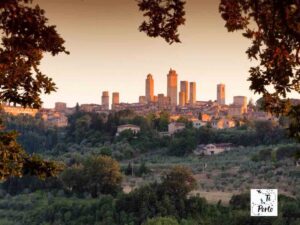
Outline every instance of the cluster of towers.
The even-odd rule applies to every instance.
[[[175,70],[170,69],[170,70],[167,76],[167,96],[164,96],[164,94],[158,94],[158,96],[154,96],[154,80],[152,75],[150,74],[147,76],[146,83],[145,99],[147,103],[154,102],[158,102],[158,104],[169,104],[172,106],[177,106],[178,104],[178,96],[179,98],[179,104],[180,106],[184,106],[188,104],[192,105],[196,103],[196,83],[194,82],[182,81],[180,83],[180,89],[178,94],[178,75]],[[139,101],[143,100],[142,96],[141,96]]]
[[[147,104],[148,103],[157,103],[161,106],[164,106],[168,105],[176,107],[178,104],[178,98],[179,100],[179,106],[193,105],[197,102],[196,95],[196,82],[180,81],[180,90],[178,90],[178,75],[175,70],[171,69],[170,70],[167,76],[167,97],[163,94],[158,94],[157,97],[154,93],[154,80],[151,74],[147,75],[145,86],[145,96],[139,96],[139,103]],[[225,105],[225,84],[217,84],[217,103],[221,105]],[[109,92],[105,90],[102,94],[102,104],[103,108],[108,110],[110,102],[109,99]],[[119,92],[112,92],[112,110],[115,106],[120,104],[120,96]]]
[[[102,105],[105,110],[108,110],[109,108],[109,92],[107,91],[103,91],[102,94]],[[112,95],[112,108],[114,108],[114,106],[119,104],[120,102],[120,96],[119,92],[113,92]]]

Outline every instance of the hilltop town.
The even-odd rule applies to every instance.
[[[196,82],[182,81],[178,82],[178,75],[175,70],[171,69],[167,75],[167,94],[160,93],[156,95],[154,91],[155,87],[155,82],[152,74],[148,74],[145,81],[145,95],[138,97],[138,103],[126,103],[120,102],[120,92],[113,92],[111,99],[109,91],[103,91],[101,104],[79,104],[74,107],[67,107],[67,103],[61,102],[56,102],[54,108],[50,109],[43,108],[39,109],[26,108],[14,106],[10,106],[10,104],[2,104],[2,108],[4,112],[14,115],[27,114],[31,116],[40,116],[49,126],[64,127],[68,126],[68,116],[79,110],[80,111],[101,114],[107,114],[124,110],[129,110],[133,111],[138,115],[145,116],[150,113],[158,114],[164,111],[169,113],[171,121],[176,122],[180,117],[184,117],[191,121],[196,128],[209,125],[214,128],[219,129],[232,128],[242,124],[245,120],[252,121],[267,120],[278,121],[278,118],[262,110],[245,96],[234,96],[232,104],[226,104],[225,98],[226,94],[226,88],[225,84],[218,84],[216,92],[216,100],[202,101],[197,101],[197,86]],[[170,133],[174,133],[174,129],[182,129],[182,124],[173,124]],[[300,100],[296,99],[292,99],[292,104],[298,104]]]

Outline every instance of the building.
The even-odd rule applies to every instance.
[[[146,96],[139,96],[139,104],[146,104],[147,103]]]
[[[225,105],[225,85],[223,84],[218,84],[217,87],[217,103],[220,105]]]
[[[113,94],[112,92],[112,109],[116,108],[115,107],[115,105],[119,105],[120,101],[120,94],[118,92],[114,92]]]
[[[66,112],[67,108],[67,104],[63,102],[56,102],[55,105],[55,111],[60,112]]]
[[[225,143],[221,144],[212,144],[202,145],[198,145],[196,150],[194,152],[195,155],[203,155],[207,156],[219,154],[224,152],[232,150],[233,145],[229,143]]]
[[[184,107],[186,104],[186,93],[181,91],[179,93],[179,106]]]
[[[68,118],[64,115],[58,112],[55,112],[55,113],[48,115],[46,120],[45,121],[49,126],[60,127],[67,127],[68,125]]]
[[[249,113],[249,111],[247,115],[246,114],[247,119],[251,120],[260,121],[275,120],[274,116],[271,115],[273,114],[263,111],[256,111],[254,112]]]
[[[233,104],[229,106],[228,111],[228,115],[236,117],[240,117],[247,113],[247,97],[243,96],[234,96]]]
[[[221,118],[217,119],[212,120],[211,124],[213,128],[218,129],[226,129],[235,127],[236,125],[235,121],[231,119]]]
[[[150,73],[147,77],[146,81],[146,85],[145,92],[146,99],[148,103],[153,102],[154,98],[154,80],[151,74]]]
[[[177,87],[177,80],[178,76],[175,70],[170,69],[169,74],[167,76],[167,95],[170,99],[170,102],[172,106],[177,106],[177,92],[178,94]]]
[[[165,94],[158,94],[158,107],[161,108],[168,108],[166,107],[170,106],[170,98],[166,96],[163,95]]]
[[[38,109],[28,108],[27,108],[16,106],[1,105],[0,109],[4,111],[6,113],[10,114],[14,116],[23,115],[28,115],[34,117],[35,117],[38,112]]]
[[[204,122],[210,122],[212,118],[209,114],[203,113],[201,113],[201,121]]]
[[[247,102],[247,97],[243,96],[234,96],[234,99],[233,104],[239,106],[244,106],[242,107],[247,108],[248,103]]]
[[[180,84],[180,92],[184,92],[185,94],[185,104],[188,104],[189,100],[189,82],[187,81],[181,81]]]
[[[64,114],[64,113],[59,112],[52,109],[41,109],[39,113],[39,115],[44,121],[46,125],[53,127],[59,127],[59,128],[63,127],[67,127],[68,125],[68,119]]]
[[[119,134],[122,133],[124,131],[129,130],[133,132],[135,134],[139,133],[140,131],[140,127],[135,125],[129,124],[124,124],[126,125],[122,125],[118,126],[117,131],[116,137],[117,136],[121,135]]]
[[[189,102],[190,100],[190,105],[194,105],[196,102],[196,82],[190,82],[190,98]]]
[[[169,124],[168,127],[168,132],[171,136],[172,135],[180,131],[185,129],[186,127],[184,123],[174,122],[173,122]]]
[[[228,115],[234,117],[240,117],[247,113],[247,106],[246,108],[242,106],[233,104],[229,106],[228,111]]]
[[[105,108],[103,109],[109,110],[109,92],[108,91],[104,91],[102,94],[102,106]]]
[[[88,112],[95,112],[100,110],[104,108],[100,105],[94,104],[82,104],[79,109],[81,110],[79,111]]]

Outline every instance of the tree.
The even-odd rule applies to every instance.
[[[172,195],[177,197],[178,198],[186,197],[188,193],[195,189],[197,185],[196,181],[190,169],[187,168],[182,166],[176,166],[169,172],[162,177],[162,185],[166,193],[172,194]]]
[[[145,13],[143,15],[148,18],[145,21],[144,20],[138,30],[145,32],[148,36],[152,37],[156,37],[160,36],[165,39],[168,43],[172,44],[174,42],[180,42],[178,31],[178,26],[185,24],[185,13],[184,9],[185,1],[181,0],[154,0],[156,1],[150,0],[138,0],[138,6],[140,10]]]
[[[128,164],[128,165],[125,170],[125,175],[129,176],[129,175],[133,176],[133,167],[130,161]]]
[[[39,108],[42,103],[40,96],[43,93],[48,94],[56,90],[55,83],[38,69],[39,65],[44,53],[50,53],[54,56],[62,52],[68,53],[63,45],[64,41],[57,32],[55,26],[48,25],[48,20],[45,16],[45,11],[38,6],[31,7],[32,0],[2,0],[0,3],[0,29],[1,33],[0,54],[0,102],[7,102],[27,107]],[[0,137],[0,155],[2,156],[0,160],[0,180],[8,178],[10,176],[22,176],[26,173],[37,175],[42,177],[55,175],[60,169],[54,163],[50,162],[44,161],[37,157],[31,157],[17,144],[16,140],[17,134],[10,132],[3,132],[4,128],[0,120]]]
[[[85,184],[87,189],[89,193],[91,193],[92,197],[96,197],[100,194],[115,194],[120,189],[120,185],[122,180],[122,176],[118,162],[108,156],[99,156],[99,157],[88,159],[84,164],[83,172],[87,180]]]
[[[196,187],[196,182],[190,170],[182,166],[178,166],[173,168],[161,178],[162,182],[160,183],[155,182],[140,187],[127,194],[120,195],[116,202],[116,212],[120,216],[125,213],[133,217],[134,224],[142,224],[150,218],[154,218],[158,216],[166,217],[167,216],[171,216],[178,219],[183,218],[187,218],[188,216],[192,216],[200,212],[202,214],[203,209],[206,204],[206,202],[198,197],[188,197],[188,193]],[[154,222],[162,221],[166,222],[169,220],[159,219],[149,224],[157,224]]]
[[[43,74],[38,68],[44,53],[50,53],[54,56],[62,52],[68,53],[63,45],[64,41],[57,32],[55,26],[48,25],[48,20],[45,16],[45,12],[38,5],[31,7],[32,0],[3,0],[0,4],[1,13],[0,16],[0,23],[2,38],[0,53],[0,100],[6,102],[10,102],[24,106],[28,106],[37,108],[41,106],[40,94],[43,93],[49,94],[56,89],[52,79]]]
[[[278,113],[284,112],[286,101],[282,102],[280,98],[286,98],[287,94],[292,91],[300,92],[300,0],[220,0],[219,10],[222,17],[226,22],[225,26],[229,32],[238,31],[242,31],[242,35],[253,42],[246,52],[250,60],[259,60],[258,66],[250,68],[250,74],[249,81],[251,81],[250,89],[257,93],[262,94],[266,101],[265,110]],[[138,5],[140,10],[148,20],[143,22],[139,30],[151,37],[162,37],[169,43],[180,42],[178,32],[178,27],[184,24],[185,18],[184,6],[185,0],[158,0],[154,1],[146,0],[138,0]]]
[[[77,164],[72,167],[67,169],[61,174],[61,178],[63,182],[67,189],[76,193],[81,194],[84,192],[90,193],[93,198],[97,197],[101,194],[115,194],[121,189],[120,185],[122,180],[122,176],[118,162],[108,156],[101,155],[91,158],[86,159],[82,164]]]
[[[168,149],[168,153],[169,155],[180,156],[184,156],[189,154],[193,152],[192,151],[196,149],[196,141],[194,137],[192,136],[189,136],[185,137],[177,137],[173,138],[170,144]],[[190,135],[192,135],[191,133]]]
[[[100,150],[100,154],[106,156],[111,156],[112,155],[112,151],[110,147],[102,147]]]
[[[53,176],[57,175],[63,168],[63,166],[54,162],[41,160],[41,158],[35,155],[31,156],[28,155],[17,142],[17,132],[0,132],[0,181],[6,180],[8,178],[12,176],[21,177],[25,175],[30,175],[37,176],[43,179]]]
[[[170,121],[170,116],[168,112],[163,111],[163,112],[160,113],[160,116],[158,120],[157,129],[160,131],[166,131],[168,129],[168,125]]]
[[[61,172],[60,178],[63,182],[64,185],[67,190],[74,191],[74,192],[82,194],[85,190],[86,178],[83,172],[83,168],[82,165],[74,165],[73,167],[65,169],[62,173]]]
[[[299,142],[300,140],[300,105],[292,107],[292,108],[288,114],[289,120],[290,121],[289,130],[290,136],[296,138]]]
[[[150,170],[147,166],[145,161],[143,161],[140,165],[138,169],[138,173],[137,171],[138,176],[142,176],[146,174],[150,173]]]

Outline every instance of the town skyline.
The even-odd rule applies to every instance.
[[[193,80],[188,80],[180,76],[175,69],[171,68],[166,75],[166,92],[161,92],[156,90],[156,85],[157,83],[154,74],[148,73],[144,78],[144,85],[140,84],[144,87],[144,92],[136,96],[136,101],[132,102],[127,102],[122,100],[126,94],[124,94],[115,89],[111,90],[105,89],[99,91],[99,102],[77,102],[73,105],[68,104],[68,102],[63,101],[59,100],[49,107],[42,107],[45,108],[51,108],[57,103],[65,103],[68,107],[72,107],[76,105],[85,105],[90,104],[101,105],[108,109],[113,109],[113,105],[124,104],[132,104],[136,103],[143,104],[156,103],[160,101],[160,98],[165,98],[161,101],[163,101],[168,105],[179,106],[192,105],[202,101],[210,101],[215,102],[221,105],[228,105],[234,102],[234,98],[238,96],[242,96],[247,98],[248,102],[254,100],[254,99],[242,93],[237,93],[233,95],[231,100],[227,101],[227,89],[226,84],[222,82],[215,84],[215,99],[200,99],[198,95],[198,83]],[[161,84],[163,82],[157,82]]]
[[[50,24],[57,24],[57,30],[66,41],[66,47],[71,54],[58,56],[53,58],[47,55],[42,61],[41,70],[52,77],[58,88],[57,92],[50,95],[43,95],[44,107],[52,107],[56,101],[63,101],[71,105],[86,103],[100,103],[102,90],[115,91],[122,93],[120,101],[132,103],[138,101],[135,97],[144,94],[144,88],[142,84],[147,73],[151,73],[159,82],[156,87],[157,92],[166,93],[165,76],[169,68],[175,68],[178,74],[186,79],[195,81],[198,85],[197,95],[199,100],[215,99],[215,84],[224,82],[228,88],[226,101],[231,101],[233,97],[239,93],[255,100],[260,97],[249,90],[250,84],[247,80],[249,76],[249,68],[257,63],[249,60],[245,52],[249,46],[249,41],[241,37],[240,33],[228,33],[224,26],[225,24],[218,11],[218,0],[189,0],[186,5],[186,25],[180,28],[180,32],[182,43],[169,45],[162,39],[149,39],[145,34],[138,31],[138,27],[142,20],[142,14],[138,11],[135,0],[113,0],[109,1],[99,0],[54,0],[50,1],[44,0],[35,0],[45,10]],[[288,96],[299,98],[299,94],[294,93]]]
[[[227,88],[227,84],[223,82],[216,83],[213,91],[215,96],[210,99],[199,98],[199,94],[201,97],[201,88],[199,91],[199,86],[202,87],[197,81],[185,79],[184,77],[180,77],[176,70],[171,67],[169,73],[166,73],[165,78],[165,82],[158,82],[159,86],[164,85],[166,86],[165,91],[157,91],[156,87],[157,81],[152,73],[149,73],[143,77],[144,85],[140,84],[144,89],[142,93],[135,94],[135,100],[131,101],[123,101],[126,95],[116,89],[104,89],[98,91],[98,101],[94,102],[90,101],[84,102],[80,102],[78,101],[73,104],[69,102],[58,99],[52,103],[46,104],[43,105],[43,108],[52,108],[57,102],[61,102],[66,103],[69,107],[85,104],[92,104],[103,105],[103,101],[108,102],[109,108],[110,110],[114,99],[118,98],[117,102],[122,103],[130,104],[137,103],[141,103],[141,97],[144,97],[146,103],[154,100],[149,101],[147,94],[147,81],[150,75],[153,83],[154,82],[153,86],[152,95],[157,98],[160,95],[164,95],[164,97],[170,97],[168,93],[168,77],[170,72],[175,72],[177,76],[177,85],[176,96],[177,106],[180,106],[180,95],[182,91],[182,82],[188,82],[188,87],[187,94],[184,95],[186,105],[191,97],[190,85],[196,85],[193,95],[195,102],[200,101],[208,101],[217,102],[220,104],[230,104],[234,102],[234,96],[243,96],[247,97],[248,101],[253,100],[254,102],[259,99],[259,95],[255,95],[249,96],[245,94],[241,93],[237,93]],[[218,102],[219,92],[219,85],[226,87],[224,91],[223,103]],[[232,95],[228,96],[228,92]],[[102,99],[105,98],[105,100]]]

